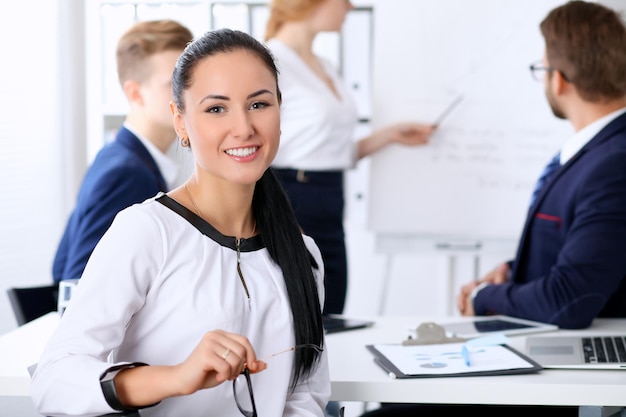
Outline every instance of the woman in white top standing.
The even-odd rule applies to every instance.
[[[259,416],[322,417],[331,392],[321,315],[323,265],[320,253],[311,238],[303,236],[282,188],[269,167],[279,147],[281,98],[275,64],[267,48],[247,34],[227,29],[208,33],[188,45],[174,69],[172,112],[176,131],[182,146],[191,148],[195,162],[194,172],[183,186],[122,210],[96,247],[58,327],[45,348],[32,381],[32,397],[38,411],[46,416],[96,415],[141,409],[141,416],[230,417]]]
[[[354,142],[353,137],[358,118],[355,104],[336,70],[329,61],[314,54],[313,45],[316,36],[321,32],[340,32],[346,15],[353,7],[348,0],[272,0],[265,38],[276,59],[279,72],[279,83],[283,96],[281,123],[281,145],[272,165],[288,194],[301,227],[319,246],[324,260],[326,297],[324,313],[343,313],[347,289],[347,261],[343,227],[344,195],[344,171],[354,167],[358,160],[375,152],[391,143],[410,145],[426,144],[434,126],[414,123],[396,124],[374,132],[369,136]]]

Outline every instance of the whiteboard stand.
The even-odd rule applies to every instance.
[[[436,243],[435,245],[438,250],[444,250],[448,252],[448,266],[447,289],[447,316],[454,316],[456,302],[455,297],[455,288],[454,286],[457,273],[457,258],[459,253],[474,252],[473,261],[473,280],[479,280],[479,270],[480,256],[479,254],[483,247],[482,241],[462,241],[456,242],[447,241],[445,242]]]
[[[458,253],[452,253],[448,255],[448,268],[447,291],[448,295],[447,314],[449,316],[453,316],[455,312],[456,297],[454,283],[455,285],[455,279],[457,272],[457,259]],[[473,256],[473,277],[474,281],[478,281],[480,278],[480,256],[478,253]],[[479,250],[482,245],[478,244],[477,250]]]
[[[463,238],[459,239],[451,239],[405,234],[383,233],[376,236],[376,251],[385,254],[385,263],[383,271],[383,280],[379,299],[378,314],[382,316],[386,311],[388,295],[392,279],[393,265],[393,255],[400,253],[423,253],[444,254],[448,257],[447,262],[448,268],[446,280],[447,313],[450,317],[454,315],[456,302],[455,297],[455,279],[458,267],[458,255],[473,254],[473,280],[480,280],[480,267],[481,255],[488,254],[500,254],[504,257],[515,253],[516,245],[516,240],[508,239],[489,239],[481,240]]]
[[[386,309],[387,293],[388,295],[392,275],[393,253],[388,253],[385,259],[385,263],[383,273],[383,280],[382,287],[380,293],[378,315],[381,316],[383,315]]]
[[[452,254],[448,256],[448,267],[447,292],[447,315],[452,316],[454,312],[454,285],[457,267],[457,255]]]
[[[454,253],[448,255],[448,271],[446,284],[447,300],[447,316],[454,316],[455,296],[455,287],[454,287],[457,268],[457,258],[458,254]],[[379,316],[383,315],[386,309],[390,283],[392,276],[393,254],[390,253],[386,255],[383,273],[383,282],[380,294],[378,314]],[[473,259],[474,265],[473,270],[474,280],[478,280],[480,257],[477,253]]]

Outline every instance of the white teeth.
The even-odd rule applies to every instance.
[[[232,156],[243,157],[248,156],[252,154],[257,151],[258,147],[254,146],[256,147],[244,148],[230,149],[225,151],[227,154]]]

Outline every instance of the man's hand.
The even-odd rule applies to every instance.
[[[480,280],[473,281],[463,286],[457,298],[457,306],[460,312],[464,316],[471,316],[475,315],[472,299],[471,295],[475,288],[484,283],[489,284],[494,284],[496,285],[504,283],[508,280],[509,271],[510,269],[508,263],[503,263],[487,274]]]

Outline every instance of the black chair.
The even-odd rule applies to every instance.
[[[18,324],[20,326],[50,312],[57,310],[58,296],[58,284],[54,284],[43,286],[16,288],[10,288],[6,290]]]

